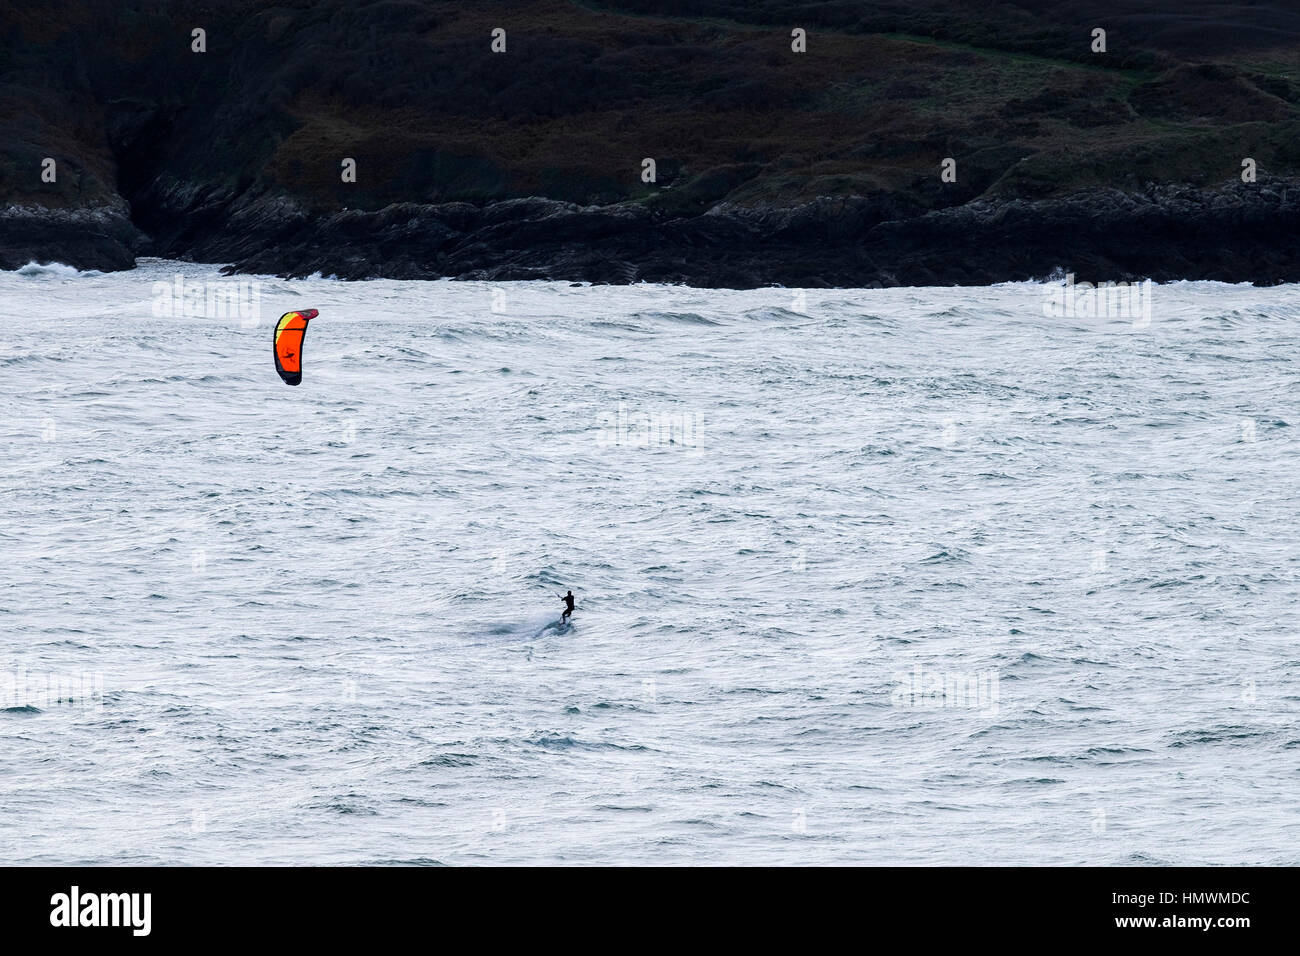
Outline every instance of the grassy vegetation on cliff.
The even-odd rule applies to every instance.
[[[287,193],[311,209],[378,208],[393,202],[486,201],[537,194],[586,204],[638,199],[668,213],[700,213],[716,203],[796,202],[813,196],[888,193],[921,208],[959,204],[982,195],[1042,198],[1104,185],[1130,189],[1151,181],[1217,184],[1238,175],[1242,157],[1254,157],[1265,173],[1300,173],[1300,16],[1284,5],[1118,0],[992,4],[967,0],[787,4],[768,0],[662,0],[491,2],[288,0],[272,6],[239,0],[201,9],[172,3],[51,0],[40,7],[0,0],[0,200],[73,207],[124,195],[147,228],[164,191],[191,187],[198,207],[207,195]],[[959,161],[958,184],[941,185],[937,171],[944,156]],[[651,189],[638,176],[643,158],[656,158],[660,181]],[[40,182],[40,161],[48,155],[60,163],[57,183]],[[1090,52],[1092,28],[1107,28],[1109,53]],[[507,30],[507,53],[490,52],[490,33],[497,26]],[[342,158],[357,160],[358,182],[340,182]],[[793,27],[808,30],[808,52],[791,52]],[[206,30],[207,53],[190,52],[194,28]]]

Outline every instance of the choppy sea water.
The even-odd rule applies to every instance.
[[[221,282],[210,267],[151,261],[135,272],[100,276],[56,268],[0,274],[0,448],[0,861],[19,864],[508,863],[957,864],[1298,863],[1300,750],[1296,412],[1300,290],[1200,283],[1154,287],[1149,319],[1045,316],[1042,284],[966,289],[704,291],[673,287],[260,279],[259,317],[154,315],[168,282]],[[283,386],[271,368],[270,326],[283,310],[319,308],[307,337],[304,385]],[[554,629],[566,588],[579,598],[573,627]]]

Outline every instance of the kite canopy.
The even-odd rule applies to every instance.
[[[302,353],[308,322],[320,314],[314,309],[286,312],[277,322],[274,330],[273,351],[276,370],[287,385],[296,386],[302,381]]]

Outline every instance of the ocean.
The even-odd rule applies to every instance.
[[[1107,315],[1066,280],[972,288],[717,291],[663,286],[222,278],[215,267],[147,259],[135,272],[98,275],[55,265],[0,274],[0,448],[0,859],[9,864],[1294,864],[1300,861],[1300,609],[1296,437],[1299,288],[1183,283],[1131,289]],[[272,367],[271,328],[282,311],[318,308],[306,338],[303,385],[284,386]],[[572,627],[556,627],[567,589],[578,597]]]

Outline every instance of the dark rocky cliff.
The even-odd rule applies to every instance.
[[[296,275],[678,281],[707,286],[975,283],[1042,276],[1060,267],[1089,277],[1300,281],[1300,15],[1284,5],[1113,0],[1085,3],[920,0],[912,3],[566,2],[456,4],[426,0],[204,5],[56,0],[35,6],[0,1],[0,269],[55,259],[83,268],[123,269],[143,254],[232,264],[237,270]],[[1240,182],[1244,157],[1258,162],[1259,182]],[[1094,27],[1106,29],[1108,53],[1090,51]],[[807,53],[792,52],[790,31],[807,30]],[[940,181],[943,158],[957,160],[957,182]],[[491,52],[491,31],[506,30],[506,53]],[[356,160],[356,183],[341,181],[342,159]],[[657,182],[642,182],[642,159],[656,160]],[[192,30],[206,31],[206,53],[192,52]],[[58,163],[55,183],[41,180],[44,159]]]

